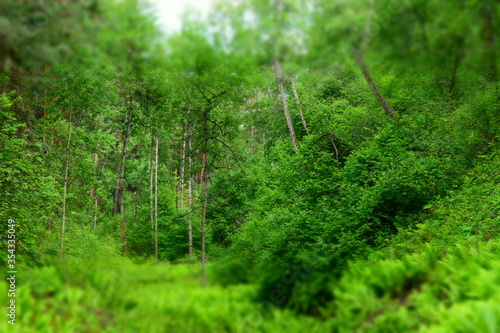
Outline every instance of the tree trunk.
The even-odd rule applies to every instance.
[[[208,109],[204,114],[204,122],[203,126],[204,136],[204,142],[205,146],[204,148],[202,168],[203,196],[203,208],[201,226],[201,234],[202,238],[201,240],[202,244],[201,255],[202,277],[202,287],[205,288],[207,284],[206,265],[206,236],[205,232],[206,220],[206,215],[208,203],[208,168],[209,146],[208,119]]]
[[[114,216],[118,213],[119,207],[120,189],[120,176],[119,178],[115,184],[114,199],[112,216]],[[120,173],[121,167],[121,166],[120,164],[119,171]]]
[[[94,210],[93,217],[93,229],[95,230],[97,226],[97,220],[98,202],[97,189],[97,185],[96,185],[92,188],[91,193],[91,199],[93,196],[93,202],[94,206],[93,209]],[[96,178],[98,178],[98,154],[96,154],[98,153],[94,154],[94,162],[95,168]]]
[[[490,70],[488,77],[491,82],[496,82],[498,78],[497,57],[496,47],[495,44],[498,43],[498,37],[497,32],[494,27],[494,19],[497,14],[496,12],[496,8],[493,1],[489,1],[484,4],[482,15],[483,19],[483,36],[484,44],[485,60]]]
[[[378,89],[373,80],[364,62],[362,54],[360,48],[355,51],[356,60],[369,86],[373,93],[379,101],[386,112],[388,114],[394,119],[399,119],[395,112],[385,99]]]
[[[355,45],[355,57],[358,65],[364,76],[364,77],[373,93],[379,101],[382,106],[386,112],[388,114],[394,119],[398,120],[398,116],[392,108],[385,99],[378,89],[371,76],[364,62],[362,51],[366,46],[369,41],[368,39],[372,38],[371,33],[371,21],[373,17],[375,10],[375,0],[371,0],[369,16],[368,17],[365,28],[364,35],[359,38]]]
[[[326,123],[326,127],[329,133],[330,141],[331,142],[333,147],[335,151],[335,154],[337,163],[337,167],[339,167],[339,163],[338,165],[339,159],[339,152],[334,140],[334,136],[335,137],[329,126],[328,121],[329,120],[325,119]]]
[[[94,198],[94,218],[93,229],[95,230],[97,227],[97,220],[98,204],[98,198],[96,195]]]
[[[201,274],[202,282],[202,286],[204,289],[207,285],[206,258],[206,215],[208,207],[208,191],[209,169],[209,142],[210,138],[208,125],[210,113],[213,107],[213,100],[225,94],[227,91],[223,91],[216,95],[214,95],[210,98],[207,98],[201,89],[196,84],[195,86],[206,101],[207,103],[203,112],[203,141],[204,147],[202,157],[202,165],[201,176],[203,198],[203,207],[201,223],[201,253],[201,266],[202,270]]]
[[[96,194],[94,198],[94,207],[95,211],[94,218],[94,231],[97,227],[97,214],[99,210],[98,202],[97,189],[96,187]],[[105,154],[104,157],[99,175],[97,176],[98,180],[102,179],[104,175],[104,171],[109,157],[109,154]],[[97,170],[98,166],[96,166],[96,173],[97,175]]]
[[[124,213],[124,198],[123,189],[122,192],[120,196],[120,207],[121,221],[122,235],[123,251],[123,255],[126,256],[127,254],[127,250],[126,227],[126,223]]]
[[[69,112],[68,131],[67,139],[66,154],[65,168],[64,179],[63,191],[62,220],[61,232],[60,251],[60,256],[62,257],[64,250],[64,239],[65,235],[66,217],[66,211],[67,191],[69,164],[70,145],[71,139],[71,127],[72,115],[72,111],[70,108]]]
[[[123,141],[123,146],[121,159],[120,168],[119,180],[115,189],[115,198],[116,202],[119,197],[119,202],[121,218],[122,241],[123,245],[123,254],[126,255],[127,254],[126,231],[126,225],[124,211],[124,173],[126,158],[128,141],[130,133],[133,112],[132,103],[132,93],[129,96],[129,112],[127,122],[127,127]],[[117,204],[115,201],[115,208]]]
[[[308,136],[310,134],[305,117],[304,116],[302,108],[299,97],[297,91],[295,82],[293,80],[291,81],[292,87],[292,88],[297,104],[299,112],[302,122],[304,128]]]
[[[184,190],[185,184],[184,180],[185,166],[185,156],[186,144],[185,133],[184,135],[181,150],[181,163],[179,172],[180,176],[180,190],[179,207],[181,211],[184,207]]]
[[[150,163],[149,178],[150,182],[149,187],[150,201],[150,219],[151,229],[153,232],[154,228],[154,176],[153,172],[154,168],[154,152],[155,142],[154,137],[152,134],[151,138]],[[154,247],[154,235],[152,238],[152,244]]]
[[[206,215],[208,203],[208,182],[205,178],[204,182],[203,193],[204,201],[203,205],[202,222],[202,226],[201,224],[202,230],[202,286],[204,289],[207,285],[206,261],[206,236],[205,232],[206,220]],[[204,178],[209,176],[208,175],[206,170],[205,168],[204,174]]]
[[[157,263],[158,261],[158,152],[159,140],[157,135],[155,138],[155,163],[154,186],[154,227],[155,257]]]
[[[449,94],[452,95],[454,91],[456,85],[457,77],[457,73],[461,63],[463,54],[464,37],[462,36],[456,36],[455,34],[454,38],[456,45],[457,48],[455,52],[454,65],[453,65],[451,81],[449,90]]]
[[[141,185],[141,178],[139,173],[138,178],[138,184],[136,192],[136,197],[134,211],[134,220],[133,222],[135,226],[137,222],[137,219],[138,207],[140,203]]]
[[[283,83],[283,76],[280,63],[277,57],[274,61],[274,68],[278,83],[278,86],[280,93],[281,100],[289,132],[290,137],[292,141],[294,147],[297,152],[299,149],[298,143],[296,137],[294,129],[291,115],[288,107],[285,93]]]
[[[44,95],[43,106],[43,118],[45,119],[47,115],[47,101],[45,96]],[[46,129],[44,127],[42,135],[42,146],[45,147],[46,141],[46,132],[45,134]]]
[[[189,173],[190,177],[188,183],[188,205],[190,210],[192,209],[193,197],[193,188],[192,163],[192,159],[190,155],[188,157],[188,163]],[[188,235],[189,257],[192,257],[193,253],[193,239],[192,220],[192,216],[190,211],[188,219]],[[188,144],[188,148],[190,152],[191,150],[191,138],[189,138]]]
[[[250,154],[253,155],[255,154],[254,144],[255,136],[255,126],[251,126],[250,131]]]

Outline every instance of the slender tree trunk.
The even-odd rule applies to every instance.
[[[455,54],[454,65],[453,65],[451,81],[449,91],[450,95],[453,94],[456,85],[458,68],[459,68],[462,60],[463,53],[464,37],[460,36],[455,36],[455,39],[457,48]]]
[[[124,211],[124,174],[127,151],[128,140],[130,134],[133,111],[132,104],[132,95],[130,92],[129,99],[129,111],[127,123],[127,127],[123,142],[122,156],[120,165],[120,169],[119,180],[115,189],[115,199],[119,198],[119,202],[121,218],[122,241],[123,245],[123,254],[126,255],[127,253],[126,225]]]
[[[299,112],[302,122],[304,128],[308,136],[310,134],[305,117],[304,116],[298,93],[297,92],[296,85],[294,81],[292,80],[291,82],[292,88],[297,104]]]
[[[122,235],[123,251],[123,255],[126,256],[127,254],[127,247],[126,228],[126,223],[124,213],[124,195],[125,194],[121,193],[120,198],[120,207],[121,221]]]
[[[204,201],[203,205],[202,222],[202,226],[201,224],[202,230],[202,286],[204,289],[207,285],[206,261],[206,233],[205,229],[206,225],[206,215],[208,203],[208,182],[205,178],[204,182],[203,193]],[[205,168],[204,177],[209,177]]]
[[[203,207],[201,223],[201,241],[202,245],[201,262],[201,266],[202,270],[201,275],[203,288],[207,286],[206,257],[206,215],[208,207],[208,191],[209,169],[209,142],[210,138],[208,125],[210,112],[213,107],[213,100],[223,95],[227,92],[223,91],[217,95],[212,96],[211,98],[207,98],[199,87],[195,85],[195,87],[199,90],[201,95],[203,96],[207,103],[207,104],[203,113],[203,142],[204,146],[202,158],[202,164],[201,181],[203,192]]]
[[[368,18],[365,27],[364,36],[360,36],[359,40],[356,42],[355,49],[355,57],[358,65],[362,73],[372,92],[376,97],[386,112],[388,114],[394,119],[398,119],[398,116],[380,92],[373,80],[370,74],[368,69],[365,64],[362,52],[366,47],[366,46],[369,41],[368,39],[372,37],[371,34],[371,21],[373,17],[375,10],[375,0],[371,0],[370,5],[370,10]]]
[[[483,35],[485,55],[485,60],[488,64],[490,71],[488,78],[493,82],[497,81],[498,77],[498,71],[497,60],[498,62],[496,43],[498,43],[498,32],[495,30],[494,25],[495,18],[498,14],[495,6],[494,1],[487,1],[484,5],[482,16],[483,16]]]
[[[181,211],[184,207],[184,195],[185,183],[184,179],[185,167],[185,158],[186,142],[185,133],[184,135],[181,150],[181,163],[179,172],[180,174],[180,190],[179,207]]]
[[[192,160],[191,155],[189,155],[188,158],[188,165],[189,173],[190,177],[188,183],[188,205],[190,210],[192,209],[193,199],[193,191]],[[192,257],[193,253],[193,240],[192,219],[192,215],[190,211],[188,219],[188,235],[189,257]],[[191,138],[189,138],[188,145],[189,153],[191,150]]]
[[[359,66],[370,88],[386,112],[388,114],[394,119],[399,119],[395,112],[383,96],[378,89],[371,76],[364,62],[362,54],[360,49],[358,48],[355,53],[356,59]]]
[[[64,250],[64,239],[65,235],[66,217],[67,192],[68,181],[69,163],[70,146],[71,140],[71,133],[72,125],[71,127],[72,115],[72,111],[70,107],[69,114],[68,129],[67,140],[66,153],[65,170],[64,177],[63,194],[62,217],[61,235],[60,248],[60,254],[62,257]]]
[[[335,151],[336,161],[338,162],[339,160],[339,151],[335,143],[334,139],[334,135],[329,126],[328,122],[329,121],[325,119],[326,123],[326,127],[329,133],[330,140]],[[337,167],[339,167],[339,166],[337,162]]]
[[[155,171],[154,180],[155,184],[154,185],[154,225],[155,257],[157,263],[158,261],[158,156],[159,140],[157,135],[155,138]]]
[[[43,106],[43,118],[45,119],[47,115],[47,102],[46,97],[44,97]],[[43,129],[42,138],[42,143],[43,147],[45,147],[46,141],[46,137],[45,128]]]
[[[138,186],[136,192],[136,197],[134,211],[134,222],[133,220],[134,225],[136,225],[137,219],[138,207],[140,203],[141,185],[141,178],[139,173],[138,178]]]
[[[279,88],[282,105],[289,131],[289,134],[296,152],[299,148],[294,129],[291,115],[288,107],[285,93],[283,83],[283,76],[280,63],[277,57],[274,61],[274,68],[278,83],[278,88]]]
[[[91,199],[93,196],[93,205],[94,203],[93,212],[94,210],[93,217],[93,229],[95,230],[97,226],[97,218],[98,202],[97,189],[97,185],[96,185],[92,188],[91,193]],[[99,158],[97,153],[95,154],[94,155],[94,163],[95,167],[96,179],[98,176],[98,164]]]
[[[98,168],[98,156],[96,153],[96,176],[98,180],[102,179],[102,178],[104,174],[105,167],[108,160],[109,155],[105,153],[101,168],[100,173],[100,175],[97,170]],[[97,227],[97,217],[99,210],[98,201],[99,203],[97,192],[97,187],[96,185],[96,190],[94,198],[94,222],[93,229],[95,230]]]
[[[98,205],[98,198],[96,195],[94,198],[94,218],[93,229],[95,230],[97,227],[97,219]]]
[[[149,183],[150,205],[150,218],[151,230],[154,230],[154,172],[153,174],[154,168],[154,158],[155,140],[153,135],[152,135],[150,155],[150,164],[149,177],[150,183]],[[154,237],[153,235],[152,241],[152,245],[154,245]]]
[[[115,184],[114,199],[112,216],[114,216],[118,213],[119,209],[120,188],[120,187],[120,176],[119,177]],[[121,163],[118,170],[119,174],[120,174],[121,170]]]
[[[255,130],[255,126],[251,126],[250,131],[250,154],[253,155],[254,153],[254,142]]]
[[[202,173],[203,191],[203,206],[201,226],[201,234],[202,238],[201,241],[202,251],[201,255],[202,275],[202,286],[204,289],[207,285],[206,264],[206,234],[205,230],[206,226],[206,215],[208,204],[208,174],[209,176],[208,168],[209,146],[208,119],[208,109],[204,115],[204,142],[203,165]]]

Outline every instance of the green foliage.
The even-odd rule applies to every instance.
[[[38,67],[46,67],[64,63],[68,63],[88,65],[128,61],[136,69],[143,65],[146,53],[150,61],[155,58],[154,51],[158,51],[157,39],[160,35],[152,17],[145,13],[145,5],[141,1],[133,0],[122,1],[104,0],[89,1],[81,0],[68,3],[28,1],[22,3],[9,0],[3,2],[0,8],[0,24],[4,32],[1,36],[2,53],[0,57],[1,67],[18,67],[32,71]]]
[[[30,150],[30,144],[27,138],[27,134],[23,129],[25,125],[16,120],[12,109],[16,99],[14,92],[0,94],[0,178],[0,220],[5,221],[12,219],[16,221],[17,252],[19,263],[24,261],[39,264],[45,261],[37,253],[39,245],[53,238],[47,232],[47,223],[29,223],[29,221],[36,221],[45,220],[57,206],[58,196],[54,182],[46,174],[46,170],[37,155]],[[7,223],[3,223],[0,228],[3,235],[7,235]],[[7,248],[7,237],[2,237],[2,248]]]
[[[401,259],[388,259],[376,261],[357,261],[352,263],[332,290],[334,299],[325,309],[323,316],[330,317],[329,322],[340,331],[382,332],[415,331],[435,332],[454,331],[468,331],[475,327],[474,331],[489,332],[492,327],[496,327],[497,310],[492,300],[498,298],[498,265],[494,257],[498,250],[498,242],[490,242],[486,244],[480,243],[473,247],[458,245],[451,250],[451,254],[439,260],[439,253],[430,245],[421,253],[406,256]]]
[[[198,283],[199,265],[172,265],[145,263],[138,265],[119,257],[115,250],[101,249],[93,261],[93,265],[82,270],[82,265],[89,261],[70,256],[64,265],[25,270],[18,283],[18,318],[12,332],[65,332],[69,331],[104,332],[154,332],[167,331],[190,332],[224,331],[231,332],[286,332],[308,328],[314,332],[320,332],[320,323],[308,318],[297,318],[293,313],[273,311],[263,314],[259,308],[250,301],[256,289],[251,285],[240,285],[223,288],[218,286],[203,290]],[[0,283],[2,295],[6,295],[6,282]]]
[[[4,1],[0,8],[0,221],[16,220],[16,258],[24,271],[19,276],[19,321],[14,331],[39,332],[333,332],[492,332],[500,324],[499,294],[499,149],[498,22],[499,4],[493,1],[367,1],[218,1],[206,24],[186,16],[182,31],[163,40],[145,3],[139,0],[79,1],[56,3]],[[208,258],[209,289],[199,287],[200,253]],[[271,65],[275,58],[282,63],[284,79],[278,78]],[[189,222],[193,233],[193,255],[189,255]],[[65,252],[58,253],[65,221]],[[129,259],[120,257],[121,248],[127,247]],[[387,104],[396,111],[397,117],[389,117]],[[293,124],[282,113],[287,107]],[[0,233],[5,236],[7,225],[2,223]],[[298,146],[292,143],[292,125]]]
[[[498,224],[498,199],[499,181],[498,174],[499,160],[497,151],[491,154],[482,156],[477,162],[477,166],[465,175],[463,183],[461,187],[456,186],[450,189],[442,198],[434,200],[425,206],[421,213],[416,216],[416,231],[404,230],[393,240],[393,247],[402,252],[414,251],[420,247],[422,243],[431,242],[442,249],[462,240],[472,238],[484,241],[497,238],[499,233]]]

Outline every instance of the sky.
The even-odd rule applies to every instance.
[[[168,33],[176,32],[180,31],[181,25],[181,18],[184,11],[188,10],[191,12],[199,12],[205,18],[210,7],[212,0],[150,0],[148,1],[156,7],[156,15],[158,19],[158,24]]]

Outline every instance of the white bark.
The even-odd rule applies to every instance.
[[[302,122],[304,128],[308,136],[310,134],[305,117],[304,116],[298,93],[297,92],[296,85],[294,81],[291,81],[292,88],[297,104],[299,112]]]
[[[98,205],[97,186],[95,186],[92,191],[92,193],[94,200],[94,218],[93,229],[95,230],[97,226],[97,219]],[[96,173],[97,175],[98,159],[98,153],[94,154],[94,162]]]
[[[289,132],[289,135],[292,141],[294,147],[297,152],[299,149],[298,143],[296,137],[293,125],[292,119],[287,103],[286,95],[284,90],[283,81],[283,76],[280,63],[278,59],[275,59],[274,64],[274,68],[278,83],[278,86],[280,93],[281,100]]]
[[[154,189],[154,234],[155,240],[154,238],[155,246],[155,258],[158,263],[158,152],[159,140],[157,135],[155,138],[155,162]]]
[[[66,217],[67,192],[68,179],[69,165],[69,158],[71,138],[71,133],[72,125],[71,127],[72,116],[72,112],[70,108],[69,114],[68,129],[67,140],[66,153],[65,170],[64,179],[63,192],[62,215],[61,235],[60,248],[60,254],[62,257],[64,250],[64,239],[65,235]]]
[[[191,170],[192,170],[192,159],[190,155],[189,154],[188,161],[188,166],[190,174],[190,177],[188,183],[188,205],[190,210],[192,209],[193,197],[193,178]],[[189,257],[192,257],[193,253],[193,239],[192,220],[192,216],[190,211],[188,219],[188,234],[189,238],[188,242],[189,250]],[[191,147],[191,138],[189,138],[188,144],[188,148],[190,151]]]
[[[185,183],[184,179],[185,167],[185,156],[186,144],[185,133],[184,136],[181,151],[181,155],[180,176],[180,191],[179,206],[180,210],[182,210],[184,206],[184,193]]]

